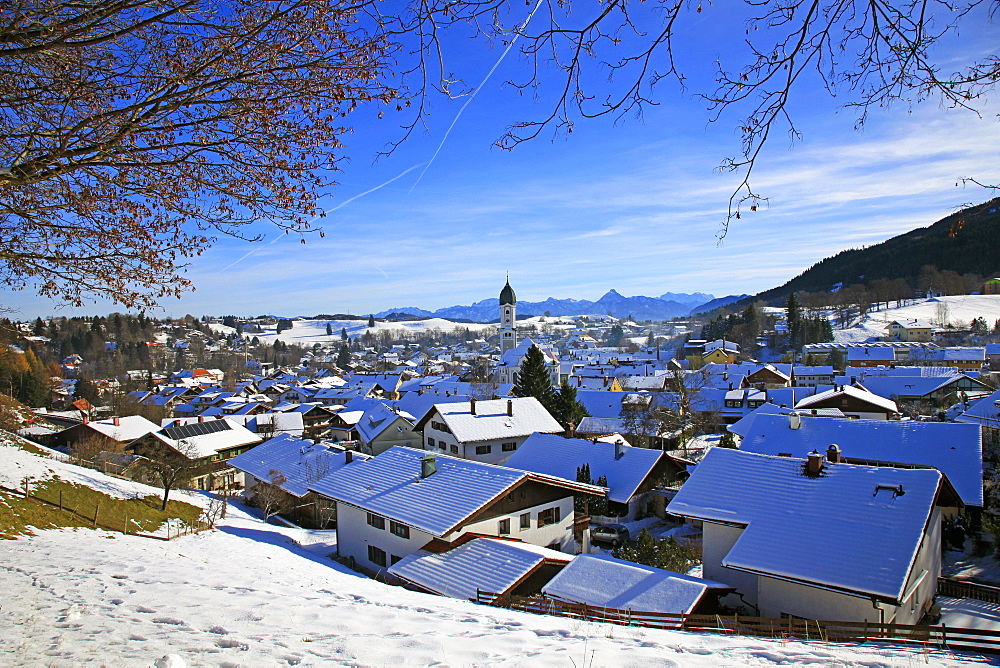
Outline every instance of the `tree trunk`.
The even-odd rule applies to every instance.
[[[162,503],[161,507],[161,511],[166,511],[167,507],[168,499],[170,488],[169,486],[164,486],[164,491]]]

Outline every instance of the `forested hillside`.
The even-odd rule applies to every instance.
[[[993,276],[1000,272],[1000,255],[996,252],[1000,247],[1000,197],[985,203],[964,209],[948,216],[928,227],[919,228],[870,247],[843,251],[816,264],[783,285],[759,294],[756,298],[768,302],[787,297],[790,292],[815,292],[830,291],[836,285],[871,284],[876,281],[904,281],[916,290],[936,289],[947,293],[966,292],[980,278]],[[863,226],[866,222],[861,220],[856,223]]]

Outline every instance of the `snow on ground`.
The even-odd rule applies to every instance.
[[[167,542],[88,529],[44,530],[34,536],[3,542],[0,563],[0,664],[7,666],[68,666],[91,661],[109,666],[190,665],[238,666],[347,664],[356,665],[445,665],[708,666],[732,665],[917,666],[989,665],[982,657],[877,644],[858,645],[784,641],[610,626],[503,610],[391,587],[357,574],[328,558],[336,549],[336,532],[266,524],[241,504],[233,504],[218,530]],[[0,472],[5,482],[19,477],[52,475],[94,486],[116,497],[159,492],[154,489],[2,445]],[[206,494],[191,493],[184,500],[205,506]]]
[[[503,610],[391,587],[366,578],[296,543],[311,532],[269,525],[235,509],[217,531],[165,542],[92,530],[47,530],[34,537],[4,543],[0,579],[5,595],[0,613],[0,663],[11,666],[38,665],[62,666],[95,661],[110,666],[151,665],[166,656],[194,665],[418,665],[735,666],[784,664],[838,666],[927,666],[989,665],[980,657],[873,644],[860,645],[786,641],[611,626]]]
[[[368,319],[356,320],[294,320],[292,328],[276,334],[276,326],[264,327],[262,333],[243,332],[246,339],[256,337],[263,343],[272,344],[276,338],[287,344],[312,345],[316,343],[331,345],[340,344],[342,329],[346,329],[348,336],[352,339],[358,338],[370,331],[375,335],[383,331],[392,331],[396,333],[402,331],[419,334],[434,330],[450,332],[460,328],[477,332],[496,327],[496,325],[473,323],[461,323],[439,318],[424,320],[390,322],[376,321],[374,327],[368,328]],[[332,334],[326,335],[327,324],[329,324]]]
[[[49,457],[39,456],[11,444],[17,437],[4,433],[0,433],[0,485],[10,488],[22,489],[25,477],[30,477],[32,486],[43,479],[58,478],[64,481],[90,487],[112,497],[121,499],[140,498],[151,495],[158,497],[162,495],[162,489],[107,475],[95,470],[78,466],[65,461],[65,456],[53,451]],[[202,495],[178,490],[171,492],[171,499],[185,502],[204,508],[209,501]],[[36,445],[41,450],[48,450]]]
[[[992,629],[1000,633],[1000,604],[990,603],[983,601],[968,599],[961,599],[939,596],[935,601],[941,606],[942,612],[940,623],[950,628]]]
[[[931,299],[919,300],[912,304],[869,312],[866,326],[880,329],[884,332],[890,322],[897,320],[921,320],[938,325],[943,314],[949,323],[957,327],[967,328],[974,318],[983,317],[991,328],[1000,317],[1000,295],[952,295]]]

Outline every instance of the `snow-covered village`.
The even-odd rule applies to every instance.
[[[78,663],[184,665],[412,664],[737,665],[789,664],[946,665],[995,663],[1000,645],[1000,526],[996,479],[1000,394],[1000,294],[922,295],[857,308],[799,307],[794,292],[783,309],[751,303],[730,317],[678,317],[662,322],[598,314],[519,316],[516,294],[509,280],[498,294],[495,324],[460,323],[439,318],[209,318],[135,322],[129,317],[15,323],[6,355],[25,357],[64,341],[89,341],[91,347],[63,358],[45,409],[7,400],[0,457],[4,582],[2,649],[6,665]],[[98,378],[92,373],[122,361],[132,327],[152,335],[141,349],[149,367]],[[824,321],[810,336],[802,323]]]
[[[671,0],[0,0],[0,667],[535,666],[577,668],[815,665],[857,668],[1000,665],[1000,60],[1000,0],[740,0],[729,2]]]

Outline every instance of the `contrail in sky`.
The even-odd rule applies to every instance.
[[[542,0],[536,0],[535,5],[523,24],[515,29],[514,35],[498,59],[477,87],[469,94],[468,98],[457,113],[431,158],[426,164],[410,190],[412,192],[441,151],[452,130],[465,110],[502,62],[508,53],[513,47],[522,32],[528,25],[542,3]]]
[[[313,222],[323,215],[333,212],[364,196],[380,189],[403,177],[407,174],[423,165],[425,163],[419,163],[408,168],[394,177],[380,184],[354,196],[332,207],[313,217],[309,222]],[[236,260],[219,271],[218,273],[224,273],[250,256],[263,249],[260,246],[252,249]],[[270,242],[263,247],[272,245],[283,238],[285,235],[279,234]]]

